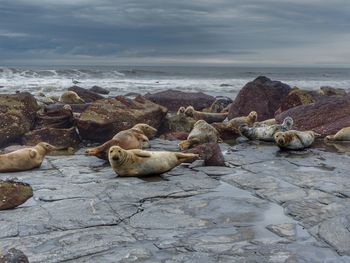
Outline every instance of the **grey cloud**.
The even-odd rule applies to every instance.
[[[311,56],[318,56],[330,51],[322,43],[332,42],[332,47],[344,48],[348,39],[341,36],[349,35],[350,7],[347,0],[328,1],[324,0],[285,0],[221,0],[175,1],[153,0],[146,1],[126,0],[62,0],[58,1],[44,0],[1,0],[0,5],[0,57],[21,61],[33,58],[48,62],[65,58],[83,60],[87,57],[92,62],[94,57],[98,64],[105,58],[111,61],[118,61],[121,57],[126,63],[129,56],[131,62],[144,57],[150,62],[157,62],[176,57],[176,63],[181,63],[181,58],[196,57],[199,61],[209,61],[216,56],[218,62],[229,63],[252,63],[268,61],[286,63],[280,54],[291,52],[300,55],[301,63],[318,61],[308,55],[313,46],[316,53]]]

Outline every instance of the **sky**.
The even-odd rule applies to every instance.
[[[350,67],[350,0],[192,0],[18,0],[0,0],[0,65],[164,65],[231,65],[264,66],[325,66]]]

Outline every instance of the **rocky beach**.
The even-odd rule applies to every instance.
[[[44,141],[61,148],[45,158],[40,168],[21,172],[0,174],[0,181],[6,188],[10,178],[9,191],[0,203],[0,258],[13,248],[22,251],[30,262],[259,262],[350,262],[350,198],[349,185],[350,142],[325,142],[323,138],[350,125],[350,96],[347,90],[326,86],[314,90],[292,87],[287,83],[260,76],[244,84],[232,97],[212,94],[165,89],[148,93],[108,94],[108,88],[96,86],[90,89],[76,85],[67,89],[76,93],[85,103],[66,105],[58,101],[58,92],[8,92],[0,95],[0,145],[3,153]],[[144,177],[117,177],[108,162],[85,154],[86,149],[110,140],[116,133],[130,128],[139,123],[146,123],[158,130],[156,138],[150,140],[151,150],[180,151],[177,144],[186,139],[194,124],[190,118],[181,118],[175,113],[179,108],[191,106],[197,111],[214,113],[227,112],[228,119],[247,115],[255,110],[258,122],[273,118],[280,124],[287,116],[294,120],[293,129],[303,131],[312,130],[320,135],[310,148],[299,151],[281,150],[275,143],[248,140],[222,122],[211,123],[225,142],[200,145],[190,150],[200,154],[200,160],[180,165],[170,171],[160,175]]]

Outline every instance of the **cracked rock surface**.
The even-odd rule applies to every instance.
[[[24,252],[30,262],[245,262],[287,262],[350,262],[350,173],[350,157],[346,152],[332,152],[319,147],[300,152],[281,152],[274,144],[249,142],[243,142],[233,146],[221,144],[228,167],[193,167],[182,165],[160,176],[140,178],[123,178],[116,175],[106,162],[93,157],[84,156],[85,148],[71,156],[48,156],[40,169],[18,173],[0,174],[0,179],[15,177],[31,185],[35,196],[14,210],[0,211],[0,254],[14,247]],[[165,141],[157,139],[150,142],[155,150],[177,150],[177,141]]]

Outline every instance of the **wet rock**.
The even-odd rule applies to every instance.
[[[25,254],[21,251],[17,249],[13,248],[11,248],[8,252],[3,255],[0,254],[0,263],[29,263],[29,261]]]
[[[314,103],[321,100],[324,96],[319,93],[315,91],[309,91],[300,89],[296,87],[294,87],[284,99],[283,99],[279,108],[276,112],[275,114],[278,114],[287,110],[291,108],[293,108],[300,105],[304,105]]]
[[[58,109],[45,109],[42,111],[37,113],[35,127],[35,129],[38,129],[46,127],[47,128],[59,128],[63,129],[66,128],[70,128],[75,125],[74,124],[74,119],[73,114],[71,110],[66,108],[62,108]]]
[[[13,95],[5,95],[7,94],[0,95],[0,145],[7,144],[19,138],[33,127],[35,122],[35,116],[38,109],[38,105],[35,99],[31,94],[26,92],[22,93],[18,93]]]
[[[258,121],[260,121],[268,119],[273,118],[276,111],[280,105],[283,99],[287,96],[291,89],[290,86],[279,81],[273,81],[266,77],[260,76],[253,81],[248,83],[241,89],[239,93],[230,107],[229,112],[228,118],[230,119],[241,116],[246,116],[252,111],[256,111],[258,114]]]
[[[67,148],[69,147],[76,148],[80,142],[80,139],[75,127],[72,127],[67,129],[53,128],[45,128],[37,129],[25,134],[22,138],[22,143],[26,145],[35,145],[40,142],[46,142],[57,147],[62,148]]]
[[[160,138],[161,139],[172,141],[179,140],[186,140],[189,134],[189,132],[186,132],[180,131],[178,132],[169,132],[161,135]]]
[[[92,87],[88,90],[93,92],[96,93],[100,94],[104,94],[106,95],[110,93],[110,91],[106,89],[99,86],[96,86],[96,85]]]
[[[230,127],[225,123],[212,123],[211,125],[218,131],[221,139],[224,140],[234,140],[240,136],[240,134],[238,130]]]
[[[306,130],[312,130],[324,136],[327,135],[334,134],[342,128],[350,126],[350,95],[342,97],[332,96],[325,100],[320,101],[312,104],[305,105],[301,105],[283,112],[275,117],[278,122],[282,122],[285,117],[289,116],[293,118],[294,124],[294,129],[305,131]]]
[[[91,104],[86,110],[82,112],[80,116],[77,120],[77,124],[79,131],[79,133],[83,139],[101,142],[104,142],[109,140],[120,131],[128,129],[139,123],[145,123],[159,130],[162,123],[167,112],[166,108],[165,108],[139,96],[132,100],[123,96],[119,96],[114,99],[107,99],[99,100]]]
[[[97,100],[104,99],[104,97],[103,96],[99,94],[94,92],[87,89],[82,88],[78,86],[73,86],[68,89],[68,90],[77,93],[79,97],[85,101],[86,103],[93,102]]]
[[[192,153],[199,154],[200,158],[200,159],[204,160],[204,165],[207,166],[225,166],[225,159],[223,155],[219,145],[216,143],[205,143],[207,144],[202,144],[190,149],[183,152],[190,153]],[[198,158],[194,158],[196,159],[190,160],[187,162],[192,162],[196,160]]]
[[[91,103],[87,103],[85,104],[69,104],[69,105],[74,113],[80,113],[84,111]],[[45,112],[56,111],[62,110],[64,108],[65,104],[59,103],[54,103],[56,104],[47,105],[44,109]]]
[[[339,254],[344,255],[350,255],[350,245],[349,247],[350,241],[350,215],[342,217],[336,217],[332,219],[328,220],[320,224],[318,231],[318,235],[323,239],[329,244],[334,247]]]
[[[168,108],[169,111],[177,111],[181,107],[193,106],[195,110],[201,110],[205,108],[210,107],[215,100],[215,98],[201,92],[184,92],[176,90],[167,90],[151,94],[149,93],[146,94],[145,97],[153,102]]]
[[[275,224],[269,225],[266,227],[267,229],[281,237],[285,237],[289,239],[295,239],[296,235],[296,225],[291,223],[287,223],[283,224]]]
[[[323,86],[321,87],[320,88],[320,92],[322,95],[329,96],[346,96],[347,94],[345,90],[340,88],[336,88],[328,86]]]
[[[0,180],[0,210],[11,209],[16,207],[22,204],[27,201],[27,200],[33,196],[33,191],[30,185],[25,183],[19,182],[12,180],[5,180],[7,181]]]

